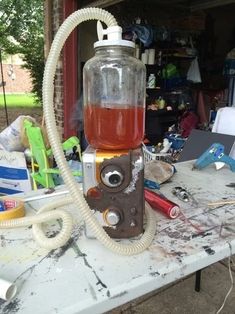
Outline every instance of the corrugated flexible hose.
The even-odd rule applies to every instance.
[[[155,234],[156,228],[156,220],[155,215],[147,203],[145,207],[145,211],[147,222],[145,227],[145,231],[140,240],[137,240],[130,244],[125,244],[119,243],[112,239],[108,235],[92,213],[69,168],[61,146],[59,134],[57,130],[53,103],[54,89],[54,80],[57,64],[61,50],[67,38],[74,28],[84,21],[91,20],[99,20],[107,24],[108,27],[117,25],[115,18],[105,10],[97,8],[87,8],[76,11],[66,19],[59,29],[53,41],[45,67],[43,83],[43,108],[49,141],[56,161],[61,173],[61,175],[70,193],[71,197],[64,200],[58,200],[57,202],[47,206],[41,211],[47,211],[53,208],[63,206],[70,203],[75,203],[79,209],[82,217],[85,222],[89,227],[95,236],[105,247],[118,254],[125,255],[132,255],[140,253],[146,249],[151,243]],[[33,224],[34,235],[35,239],[40,245],[49,249],[55,248],[63,245],[67,242],[71,235],[72,225],[72,220],[68,213],[62,214],[63,210],[55,210],[43,213],[40,211],[36,218],[32,217],[19,219],[17,224],[19,225],[21,219],[22,225],[26,225],[24,219],[27,219],[27,224]],[[42,221],[58,218],[62,218],[62,228],[60,236],[53,240],[46,238],[42,231],[41,224]],[[12,227],[16,222],[12,221]],[[0,227],[4,227],[1,222]],[[56,213],[59,215],[56,218]]]

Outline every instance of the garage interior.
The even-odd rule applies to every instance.
[[[110,0],[112,1],[79,1],[80,7],[96,6],[104,8],[114,15],[123,30],[123,37],[136,43],[136,56],[141,59],[151,50],[154,54],[154,62],[150,63],[143,58],[142,62],[146,63],[146,142],[155,146],[161,141],[172,126],[184,137],[188,137],[193,128],[198,128],[207,131],[211,131],[218,108],[233,105],[233,93],[231,85],[233,64],[226,61],[229,53],[235,47],[235,23],[234,19],[235,1],[221,1],[215,0],[207,1],[193,0],[179,0],[165,1],[161,0],[131,1]],[[91,21],[83,24],[79,27],[78,52],[78,62],[80,77],[79,81],[82,82],[82,68],[85,62],[94,55],[93,43],[97,41],[96,22]],[[182,132],[179,124],[189,111],[191,115],[190,126]],[[154,75],[154,86],[148,86],[150,74]]]

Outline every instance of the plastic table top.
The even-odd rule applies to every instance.
[[[138,255],[128,257],[116,255],[105,248],[96,240],[87,239],[84,234],[84,226],[79,220],[79,214],[75,204],[67,207],[74,217],[74,227],[70,241],[63,247],[50,252],[38,247],[33,239],[30,227],[18,229],[0,230],[0,277],[16,283],[19,291],[14,299],[7,302],[0,300],[0,313],[10,313],[39,314],[50,313],[102,313],[186,276],[235,253],[235,205],[228,205],[209,207],[207,203],[224,199],[235,199],[235,173],[231,172],[226,166],[217,172],[213,164],[202,170],[192,170],[192,161],[180,163],[175,165],[177,171],[169,182],[162,184],[160,191],[173,201],[180,205],[183,213],[179,218],[172,220],[157,212],[157,230],[153,243],[146,251]],[[26,202],[27,215],[33,215],[41,205],[57,197],[64,197],[52,194],[50,198]],[[174,196],[171,191],[175,186],[180,186],[186,189],[192,197],[190,203],[184,203]],[[52,222],[47,235],[52,235],[57,226],[58,222]],[[30,196],[44,195],[44,189],[25,195]],[[60,187],[59,191],[63,191],[64,187]]]

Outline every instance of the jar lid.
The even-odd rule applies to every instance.
[[[135,47],[135,43],[131,41],[122,39],[122,28],[119,26],[118,25],[109,27],[107,29],[103,29],[102,25],[100,21],[98,21],[97,24],[98,41],[94,43],[94,48],[100,47],[103,46],[117,45],[118,46],[125,46],[133,48]],[[106,35],[107,35],[107,39],[103,40],[103,36]]]
[[[120,46],[124,46],[128,47],[135,48],[135,44],[133,42],[126,40],[101,40],[103,41],[98,41],[94,43],[94,48],[100,47],[103,46],[114,46],[112,45]]]

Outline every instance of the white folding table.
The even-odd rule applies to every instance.
[[[192,161],[180,163],[175,165],[177,171],[169,182],[162,184],[160,192],[181,206],[183,215],[176,219],[172,220],[157,212],[157,231],[153,242],[149,248],[141,254],[129,257],[116,255],[105,248],[96,240],[87,239],[84,234],[84,226],[79,221],[79,214],[76,204],[66,207],[74,216],[74,227],[71,239],[64,247],[50,252],[38,247],[33,239],[30,227],[18,229],[0,230],[0,277],[15,282],[18,288],[18,292],[15,298],[9,302],[0,301],[0,313],[42,314],[63,313],[102,313],[186,276],[225,258],[235,253],[235,205],[208,207],[207,203],[224,199],[230,200],[235,198],[235,174],[226,166],[217,172],[213,164],[202,170],[192,170]],[[39,207],[55,198],[64,196],[52,196],[38,200],[32,200],[26,203],[27,215],[34,215]],[[192,202],[186,203],[181,201],[172,194],[172,188],[180,186],[186,189],[192,197]],[[24,197],[44,195],[45,189],[30,193]],[[52,235],[57,226],[57,222],[53,222],[52,229],[47,233]],[[63,191],[64,187],[59,187],[57,191]]]

